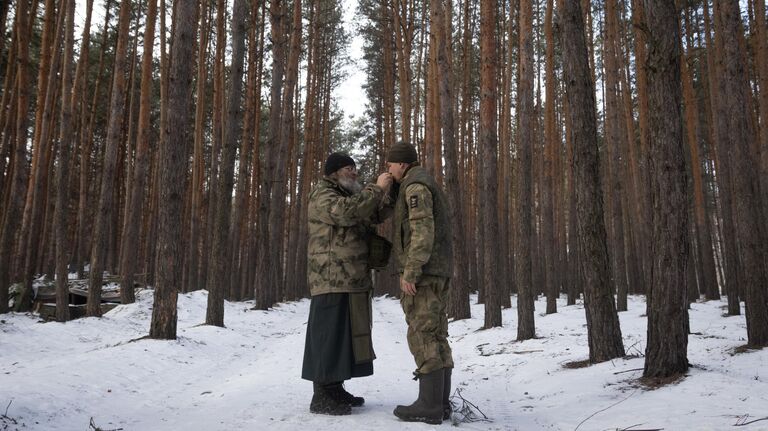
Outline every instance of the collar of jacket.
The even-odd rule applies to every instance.
[[[408,167],[404,173],[401,183],[405,181],[405,180],[414,169],[415,168],[420,167],[420,163],[416,162],[412,164],[408,166]]]
[[[348,191],[335,179],[331,177],[327,176],[323,176],[322,180],[323,180],[330,184],[330,186],[338,191],[345,196],[351,196],[352,194]]]

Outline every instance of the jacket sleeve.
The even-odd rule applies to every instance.
[[[429,260],[432,252],[434,241],[434,219],[432,194],[426,186],[417,182],[408,186],[405,191],[411,235],[410,242],[406,251],[406,260],[403,273],[403,279],[408,282],[417,283],[422,275],[422,268]]]
[[[384,193],[379,203],[377,210],[374,214],[370,221],[373,224],[379,224],[384,222],[388,218],[392,216],[394,212],[394,208],[397,196],[395,189],[393,186],[388,193]]]
[[[326,224],[338,226],[352,226],[368,220],[374,215],[377,210],[383,194],[383,190],[379,187],[375,185],[368,185],[358,194],[351,196],[343,196],[330,189],[319,190],[317,195],[312,200],[314,208],[309,208],[316,219]]]

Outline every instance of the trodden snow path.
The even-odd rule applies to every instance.
[[[179,296],[178,340],[168,341],[142,339],[148,332],[151,314],[152,291],[142,291],[135,304],[118,307],[101,318],[87,318],[65,323],[39,323],[36,316],[20,314],[0,315],[0,416],[0,429],[43,430],[88,430],[91,418],[103,430],[424,430],[451,426],[447,420],[441,427],[401,422],[391,414],[395,405],[414,401],[418,385],[411,378],[414,365],[405,340],[406,326],[398,300],[386,297],[374,299],[374,345],[377,355],[374,376],[348,381],[347,389],[366,398],[365,407],[353,409],[352,416],[333,417],[309,414],[311,383],[300,379],[309,300],[282,304],[268,311],[250,311],[251,303],[226,303],[225,329],[203,325],[207,296],[204,291]],[[458,425],[467,430],[611,430],[629,429],[704,430],[730,430],[735,423],[768,417],[768,350],[733,355],[733,349],[746,343],[744,316],[724,317],[724,301],[692,304],[688,357],[692,367],[685,380],[656,390],[641,389],[635,382],[642,372],[646,332],[644,298],[630,297],[628,311],[619,314],[628,357],[580,369],[566,369],[562,365],[589,357],[583,305],[566,307],[560,300],[558,314],[544,316],[545,300],[536,302],[537,339],[517,343],[515,297],[512,308],[503,312],[503,327],[483,331],[483,306],[472,305],[473,319],[449,323],[455,363],[454,385],[492,420]],[[745,430],[768,430],[768,420],[750,424]]]

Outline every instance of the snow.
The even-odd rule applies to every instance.
[[[418,384],[411,379],[414,364],[405,340],[406,327],[398,300],[388,297],[375,298],[373,338],[377,356],[374,376],[347,381],[347,390],[366,399],[366,404],[350,416],[332,417],[308,413],[312,383],[299,379],[309,300],[282,304],[268,311],[251,311],[252,303],[226,303],[225,328],[203,326],[207,296],[205,291],[179,295],[178,340],[168,341],[146,339],[151,316],[152,290],[141,291],[135,304],[121,305],[100,318],[85,318],[65,323],[43,323],[33,314],[0,315],[0,429],[47,430],[88,430],[91,419],[102,430],[285,430],[308,429],[337,430],[427,430],[441,427],[401,422],[391,413],[395,405],[414,401]],[[483,331],[483,305],[472,305],[473,319],[449,323],[455,364],[453,384],[492,421],[458,424],[462,430],[586,430],[658,429],[673,430],[725,430],[737,423],[768,417],[768,349],[735,354],[734,349],[745,344],[746,330],[744,316],[724,317],[724,301],[692,303],[688,358],[692,366],[687,376],[677,383],[650,391],[636,383],[642,372],[646,325],[644,297],[629,297],[629,311],[620,313],[624,343],[629,357],[583,368],[569,369],[563,365],[589,357],[583,304],[568,307],[560,300],[558,314],[544,315],[545,300],[536,301],[537,339],[516,343],[516,308],[503,310],[503,327]],[[768,430],[768,420],[749,424],[745,430]]]

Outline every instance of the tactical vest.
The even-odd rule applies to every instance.
[[[434,242],[429,261],[422,268],[422,274],[438,276],[449,278],[453,277],[453,267],[452,238],[448,202],[442,189],[425,169],[419,166],[415,166],[408,170],[400,185],[400,190],[395,207],[394,218],[394,241],[393,250],[401,269],[405,266],[407,258],[406,251],[411,239],[411,231],[405,192],[408,186],[415,183],[424,184],[432,194],[434,225]]]

